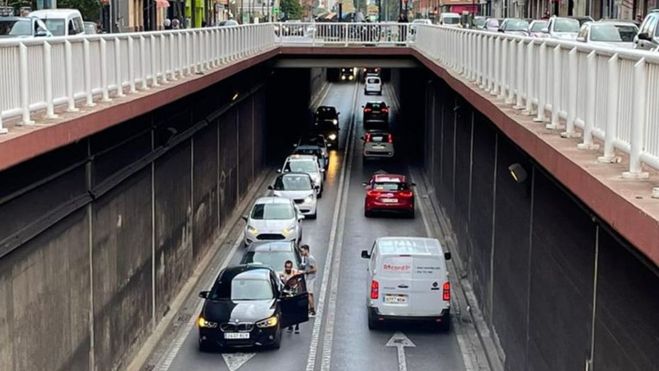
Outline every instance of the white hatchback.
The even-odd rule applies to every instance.
[[[313,182],[314,188],[318,190],[317,197],[321,199],[323,190],[323,182],[325,169],[319,166],[319,163],[317,157],[313,155],[308,155],[294,154],[287,157],[281,170],[278,170],[279,173],[298,172],[307,173],[311,178]]]
[[[436,324],[440,329],[448,330],[450,322],[450,285],[446,263],[451,253],[444,253],[438,239],[414,237],[384,237],[375,240],[370,252],[364,249],[361,254],[362,258],[369,259],[366,298],[369,330],[375,328],[385,320],[395,320],[428,321]]]
[[[248,246],[254,242],[259,241],[270,241],[275,240],[300,242],[302,235],[302,221],[304,217],[292,200],[280,197],[262,197],[256,200],[256,201],[248,215],[242,217],[247,223],[244,230],[244,245]]]
[[[380,77],[374,76],[367,76],[364,89],[364,95],[368,95],[373,93],[378,95],[382,95],[382,82]]]

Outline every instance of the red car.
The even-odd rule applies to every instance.
[[[405,176],[396,174],[378,174],[373,175],[369,183],[364,183],[366,190],[364,209],[364,216],[371,217],[374,212],[401,212],[412,218],[414,217],[414,192],[411,188],[416,184],[408,183]]]

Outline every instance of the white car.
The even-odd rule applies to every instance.
[[[361,139],[364,141],[363,152],[363,159],[378,158],[390,158],[394,157],[395,152],[394,150],[393,135],[388,132],[380,130],[368,130]]]
[[[287,198],[293,200],[296,206],[305,217],[312,219],[316,219],[317,213],[317,189],[313,184],[311,177],[306,173],[292,173],[281,174],[275,179],[274,184],[267,188],[272,191],[274,196]]]
[[[578,34],[580,29],[580,24],[578,20],[573,18],[552,16],[550,19],[546,29],[542,30],[548,33],[551,38],[569,40],[576,40]]]
[[[324,169],[320,167],[317,157],[313,155],[305,155],[295,154],[287,157],[281,170],[278,170],[279,173],[298,172],[307,173],[312,179],[314,187],[318,187],[317,197],[321,199],[323,190]]]
[[[459,14],[455,13],[446,12],[440,14],[439,24],[444,26],[453,27],[460,27],[461,22],[461,18]]]
[[[242,217],[247,223],[244,230],[244,245],[248,246],[254,242],[259,241],[269,241],[273,240],[292,241],[299,243],[302,237],[302,227],[301,222],[304,218],[304,216],[290,199],[279,197],[264,197],[257,199],[248,215]]]
[[[451,293],[446,262],[451,257],[449,252],[444,253],[438,239],[413,237],[384,237],[376,240],[370,251],[364,249],[361,254],[362,258],[369,259],[366,303],[367,305],[369,329],[373,329],[386,320],[394,320],[429,321],[445,331],[450,327],[450,299]]]
[[[31,17],[36,17],[42,20],[53,36],[70,36],[80,34],[85,34],[85,29],[82,16],[79,10],[75,9],[43,9],[34,11],[28,14]]]
[[[364,90],[364,95],[368,95],[373,93],[378,95],[382,95],[382,82],[380,77],[374,76],[367,76],[365,85]]]
[[[599,46],[618,47],[634,49],[634,39],[639,30],[637,26],[631,22],[598,21],[599,22],[586,22],[581,28],[576,41],[584,42],[589,44]]]

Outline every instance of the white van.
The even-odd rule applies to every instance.
[[[450,323],[450,285],[446,263],[450,256],[449,252],[444,253],[438,239],[413,237],[384,237],[376,240],[370,252],[364,249],[361,254],[362,258],[369,259],[368,271],[367,296],[368,323],[369,329],[375,329],[382,321],[394,319],[430,321],[437,324],[441,330],[448,330]]]
[[[85,29],[83,19],[81,13],[76,9],[44,9],[31,12],[28,16],[40,18],[46,25],[48,29],[54,37],[61,36],[69,36],[81,34],[85,34]]]

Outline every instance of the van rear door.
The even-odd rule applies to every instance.
[[[411,285],[413,265],[413,259],[411,255],[383,255],[379,265],[377,274],[375,280],[379,280],[379,291],[378,306],[382,315],[401,316],[406,316],[410,315],[413,304],[411,293]]]
[[[443,290],[445,282],[449,281],[443,256],[433,255],[413,255],[410,289],[411,302],[414,303],[413,310],[413,315],[418,316],[439,316],[444,308],[449,308],[449,301],[445,301],[443,297]]]

